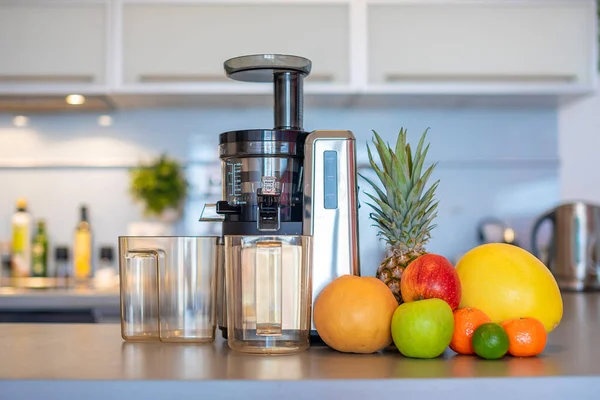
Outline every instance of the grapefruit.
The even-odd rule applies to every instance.
[[[456,270],[460,278],[462,287],[462,296],[460,308],[469,307],[475,307],[485,312],[493,322],[498,323],[511,319],[530,317],[535,318],[542,322],[547,332],[554,330],[561,321],[563,312],[563,304],[561,294],[553,275],[543,263],[530,253],[523,249],[513,245],[500,243],[491,243],[478,246],[467,252],[456,265]]]
[[[398,304],[392,292],[381,280],[373,277],[362,277],[351,275],[344,275],[334,280],[325,287],[316,299],[313,310],[313,321],[318,334],[328,346],[340,352],[357,353],[372,353],[392,344],[391,327],[391,320]]]

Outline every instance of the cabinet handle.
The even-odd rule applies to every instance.
[[[31,75],[0,75],[0,83],[93,83],[95,79],[93,75]]]
[[[144,83],[178,83],[201,82],[232,82],[225,74],[221,75],[217,74],[143,74],[138,76],[138,81]],[[307,81],[314,82],[331,82],[335,79],[332,74],[311,74],[307,77]]]
[[[309,82],[330,82],[334,81],[334,77],[332,74],[324,73],[317,73],[315,74],[311,74],[305,79]]]
[[[219,82],[230,81],[225,75],[209,74],[143,74],[139,76],[138,81],[145,83],[178,83],[201,82]]]
[[[385,82],[474,82],[511,83],[571,83],[577,81],[577,76],[566,74],[538,74],[534,75],[520,74],[508,74],[504,75],[500,74],[430,74],[409,74],[389,73],[384,76]]]

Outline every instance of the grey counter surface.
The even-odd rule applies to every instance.
[[[47,278],[28,278],[28,286],[4,286],[0,287],[0,310],[51,310],[74,309],[86,309],[102,307],[119,308],[119,290],[118,286],[104,289],[98,289],[89,284],[81,285],[68,288],[51,287],[52,280]],[[48,287],[44,286],[49,283]]]
[[[5,310],[52,310],[75,309],[88,309],[108,307],[119,309],[119,294],[107,292],[67,292],[57,291],[41,293],[26,291],[9,294],[0,292],[0,309]]]
[[[352,399],[403,398],[425,394],[427,398],[494,399],[544,397],[542,398],[600,399],[600,293],[574,294],[564,293],[564,317],[559,327],[549,335],[547,347],[541,356],[521,359],[508,356],[496,361],[481,360],[473,356],[460,356],[448,349],[441,358],[430,360],[407,359],[397,353],[387,352],[365,355],[343,354],[321,346],[314,346],[304,353],[284,356],[253,356],[232,352],[220,337],[211,344],[180,344],[123,342],[118,324],[63,325],[21,324],[0,324],[0,399],[40,398],[49,399],[81,398],[92,399],[112,398],[143,399],[187,398],[218,399],[257,398],[315,399],[326,398]]]

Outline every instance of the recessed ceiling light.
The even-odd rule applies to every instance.
[[[28,117],[22,115],[18,115],[13,117],[13,125],[17,127],[25,127],[27,126],[29,121]]]
[[[66,97],[66,102],[70,105],[81,105],[85,103],[85,98],[83,95],[75,94],[71,94]]]
[[[99,126],[107,127],[112,125],[113,121],[112,117],[109,115],[101,115],[100,117],[99,115],[97,122]]]

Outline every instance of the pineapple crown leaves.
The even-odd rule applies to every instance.
[[[372,180],[362,174],[359,175],[374,189],[376,195],[365,193],[373,202],[366,202],[374,211],[369,215],[379,229],[378,236],[386,241],[388,245],[396,247],[403,251],[408,251],[422,246],[431,236],[431,231],[437,226],[432,224],[437,215],[437,207],[440,202],[434,200],[435,191],[439,184],[439,180],[435,182],[423,193],[428,180],[438,163],[433,164],[423,172],[424,162],[429,149],[429,144],[425,145],[425,141],[429,128],[422,134],[414,154],[407,140],[407,130],[401,127],[394,150],[384,142],[380,135],[373,129],[373,143],[382,167],[378,165],[368,144],[367,148],[370,165],[375,172],[383,188]]]

